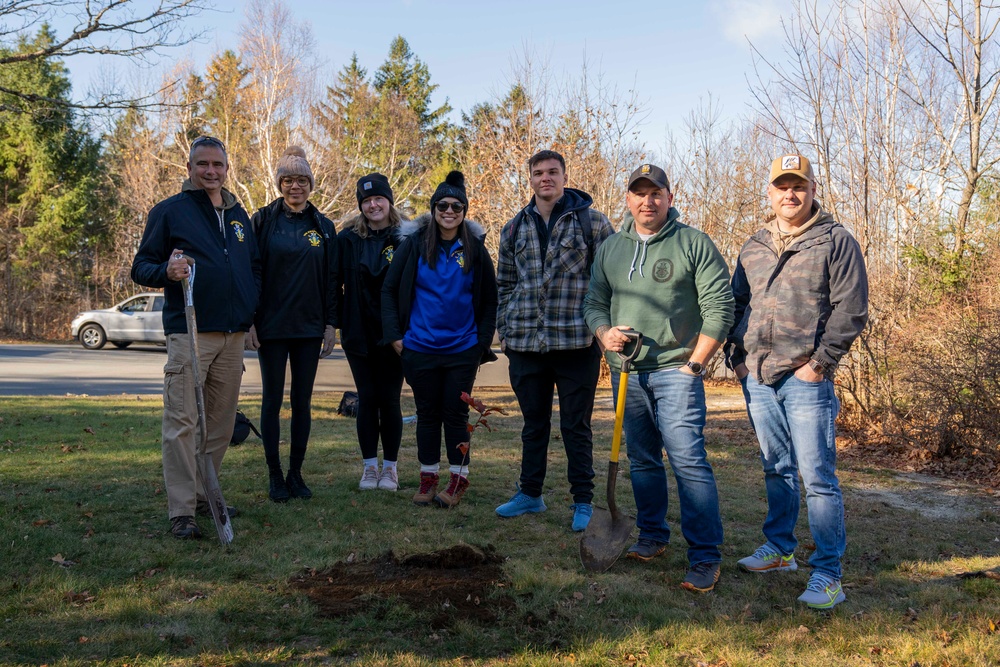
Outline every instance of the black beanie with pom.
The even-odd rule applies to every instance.
[[[459,171],[451,171],[446,177],[444,182],[439,185],[432,196],[430,202],[430,207],[433,214],[436,203],[445,197],[452,197],[458,199],[468,210],[468,199],[466,194],[465,181],[463,173]]]

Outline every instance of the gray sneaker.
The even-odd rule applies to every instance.
[[[379,479],[379,472],[377,466],[364,466],[363,475],[359,483],[359,490],[374,490],[378,487]]]
[[[681,585],[681,587],[687,590],[704,593],[713,590],[720,576],[720,562],[702,562],[691,566],[688,571]]]
[[[825,610],[831,609],[846,599],[846,595],[843,591],[840,580],[834,578],[827,574],[814,570],[811,575],[806,589],[803,594],[798,597],[799,601],[814,609]]]
[[[752,555],[739,560],[737,564],[742,569],[749,572],[796,571],[798,566],[792,554],[784,556],[768,542],[759,547]]]
[[[644,562],[648,562],[665,552],[667,544],[654,541],[647,538],[639,538],[637,542],[627,551],[627,557]]]

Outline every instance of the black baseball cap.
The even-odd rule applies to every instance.
[[[648,164],[644,164],[632,172],[628,181],[627,189],[631,190],[632,186],[638,181],[642,179],[646,179],[653,183],[657,187],[670,191],[668,178],[664,170],[654,165]]]

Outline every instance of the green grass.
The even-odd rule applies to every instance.
[[[848,549],[845,562],[847,601],[831,613],[814,613],[795,602],[808,572],[752,576],[736,571],[735,561],[758,546],[765,505],[756,447],[744,414],[737,409],[710,409],[707,439],[720,490],[726,538],[722,579],[715,593],[695,597],[679,588],[686,561],[673,485],[669,519],[675,537],[665,556],[645,565],[622,559],[607,574],[588,574],[579,565],[578,536],[571,532],[564,453],[553,440],[545,494],[547,513],[499,521],[492,510],[512,494],[518,471],[520,418],[511,394],[481,394],[488,404],[511,407],[511,416],[491,419],[496,432],[477,431],[473,439],[471,486],[462,504],[450,511],[411,505],[417,474],[413,426],[404,427],[400,493],[357,491],[360,466],[353,421],[335,415],[339,395],[316,396],[312,439],[303,474],[316,495],[311,502],[269,503],[266,469],[256,437],[228,452],[221,477],[227,501],[242,509],[231,548],[220,548],[209,521],[201,520],[207,539],[181,542],[169,536],[160,464],[160,398],[0,398],[0,655],[1,664],[211,665],[276,664],[446,665],[854,665],[953,666],[1000,665],[1000,581],[983,577],[959,579],[956,573],[1000,569],[1000,519],[996,510],[971,510],[965,520],[935,520],[873,500],[851,489],[888,484],[885,471],[866,465],[845,465],[841,471],[848,517]],[[347,559],[429,551],[463,542],[497,546],[510,584],[495,592],[514,601],[495,623],[485,626],[458,617],[442,629],[429,622],[436,611],[373,601],[368,611],[345,618],[328,619],[288,582],[296,574]],[[598,497],[602,499],[612,419],[608,389],[601,389],[595,427]],[[625,462],[617,499],[627,512],[633,508]],[[803,511],[798,558],[804,564],[811,541]],[[732,406],[733,389],[717,388],[709,391]],[[241,403],[256,421],[256,396]]]

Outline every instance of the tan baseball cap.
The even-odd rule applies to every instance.
[[[772,183],[782,176],[791,174],[810,182],[815,182],[813,171],[810,161],[806,157],[796,154],[784,155],[774,160],[771,165],[769,183]]]

